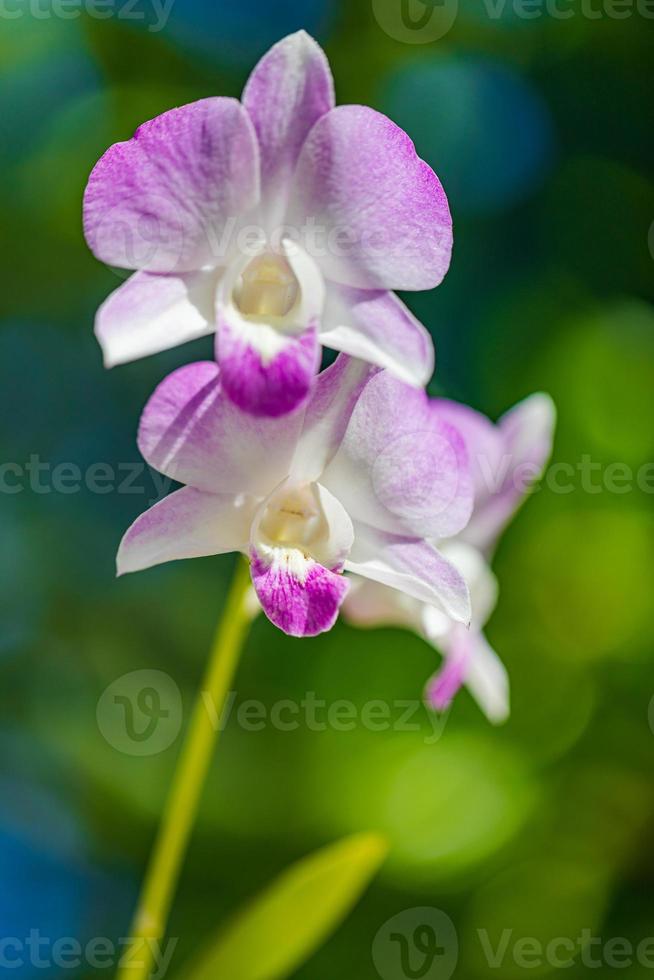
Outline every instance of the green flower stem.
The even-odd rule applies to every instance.
[[[150,974],[153,963],[152,950],[164,937],[170,910],[193,825],[199,801],[219,734],[216,718],[220,718],[236,669],[243,644],[252,616],[247,607],[247,597],[250,581],[247,562],[240,559],[223,614],[214,639],[202,688],[197,697],[147,870],[130,934],[132,957],[118,970],[118,980],[145,980]],[[210,704],[215,710],[207,710]]]

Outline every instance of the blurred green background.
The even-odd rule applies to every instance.
[[[496,562],[502,597],[487,634],[509,668],[512,690],[512,719],[494,730],[464,691],[438,728],[418,705],[409,730],[317,730],[303,719],[297,731],[247,730],[235,718],[239,704],[256,698],[269,709],[282,699],[390,703],[417,701],[437,658],[421,640],[396,630],[358,632],[342,624],[315,640],[289,640],[262,618],[255,623],[238,676],[236,700],[203,803],[169,933],[181,938],[170,975],[182,975],[189,956],[226,915],[290,861],[352,830],[383,830],[393,843],[389,862],[348,921],[296,975],[303,980],[376,978],[371,952],[377,930],[402,910],[433,906],[451,917],[459,939],[457,978],[497,976],[483,955],[478,929],[486,930],[494,947],[508,928],[514,937],[624,937],[634,943],[654,934],[654,622],[652,601],[654,457],[654,206],[652,120],[645,103],[651,88],[651,23],[637,7],[618,19],[596,4],[569,4],[572,16],[521,17],[515,5],[460,0],[451,28],[427,44],[419,26],[398,28],[400,0],[246,0],[175,0],[163,26],[150,2],[105,8],[7,0],[0,14],[0,169],[1,173],[0,404],[1,473],[0,631],[0,937],[123,937],[181,740],[143,757],[103,733],[95,712],[106,687],[135,669],[164,671],[179,688],[186,718],[233,567],[225,557],[174,564],[115,581],[114,555],[122,531],[160,492],[148,469],[129,479],[127,467],[140,461],[134,438],[140,409],[155,384],[176,365],[211,354],[211,339],[107,372],[92,334],[93,312],[119,279],[90,256],[81,233],[81,195],[91,166],[110,143],[129,137],[138,123],[172,106],[213,94],[238,95],[254,61],[280,36],[303,26],[323,42],[335,72],[338,102],[367,102],[402,125],[444,182],[456,223],[452,269],[440,289],[404,298],[434,334],[438,368],[430,390],[466,401],[494,418],[532,390],[550,391],[560,411],[553,462],[567,464],[531,498],[503,539]],[[116,475],[100,493],[84,487],[84,476],[99,462]],[[76,975],[24,964],[13,976]],[[525,973],[508,953],[500,974],[509,978]],[[641,962],[621,971],[637,979],[652,972]],[[574,977],[613,973],[579,963]],[[415,0],[414,15],[436,9]]]

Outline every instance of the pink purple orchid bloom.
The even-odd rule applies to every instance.
[[[106,300],[98,312],[95,329],[109,367],[215,332],[222,391],[242,409],[258,416],[281,416],[307,400],[320,364],[321,344],[365,360],[420,388],[433,371],[433,347],[428,333],[391,291],[431,289],[442,281],[451,260],[452,226],[447,200],[436,174],[417,155],[411,139],[386,117],[366,106],[335,106],[333,81],[325,54],[304,31],[276,44],[255,67],[241,99],[211,97],[169,111],[141,125],[131,140],[113,145],[93,168],[84,197],[84,225],[87,242],[97,258],[111,266],[138,270]]]
[[[461,531],[471,515],[473,492],[465,447],[457,430],[437,415],[426,394],[361,361],[342,355],[320,376],[304,409],[281,419],[256,418],[238,409],[223,393],[220,368],[213,362],[198,362],[179,369],[162,382],[146,405],[139,428],[139,447],[148,464],[184,485],[139,517],[123,538],[118,555],[118,574],[139,570],[168,560],[238,551],[249,557],[253,587],[268,618],[289,635],[310,636],[331,629],[348,588],[344,570],[397,589],[419,601],[435,604],[456,622],[467,623],[470,618],[469,591],[461,573],[424,538],[445,539]]]
[[[523,501],[530,486],[540,475],[551,453],[555,411],[550,398],[540,393],[531,396],[513,408],[494,425],[486,417],[466,406],[444,399],[433,399],[430,406],[439,419],[456,427],[466,442],[474,487],[474,510],[467,526],[449,540],[437,540],[439,551],[458,569],[470,588],[472,615],[469,627],[455,620],[437,603],[427,603],[379,584],[358,578],[353,582],[343,609],[346,618],[356,626],[397,625],[414,630],[444,655],[444,666],[427,684],[427,700],[436,711],[446,709],[462,685],[466,685],[491,721],[498,723],[505,719],[509,710],[509,687],[505,667],[485,637],[483,629],[495,607],[498,595],[498,585],[490,565],[495,548],[504,529]]]

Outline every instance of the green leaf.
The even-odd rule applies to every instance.
[[[233,980],[281,980],[296,970],[328,937],[344,919],[384,860],[388,850],[386,840],[379,835],[367,833],[346,838],[311,855],[289,868],[235,917],[186,974],[186,980],[213,980],[223,977]]]

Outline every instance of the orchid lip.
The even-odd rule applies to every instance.
[[[288,479],[282,483],[261,503],[253,524],[250,542],[251,571],[257,595],[269,619],[291,635],[314,635],[332,627],[350,583],[341,574],[345,558],[353,546],[354,532],[352,522],[339,501],[318,482],[300,482]]]

